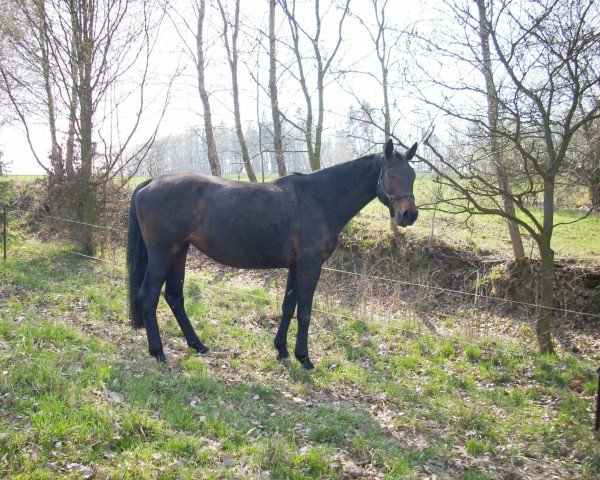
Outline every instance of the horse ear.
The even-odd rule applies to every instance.
[[[418,144],[416,143],[406,152],[405,157],[406,160],[410,160],[414,157]]]
[[[393,158],[393,154],[394,148],[392,139],[389,139],[386,144],[385,147],[384,154],[385,152],[385,157],[386,159],[390,159]]]

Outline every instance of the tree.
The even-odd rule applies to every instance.
[[[371,0],[374,24],[361,17],[356,18],[364,29],[373,45],[378,65],[380,71],[380,75],[373,74],[369,71],[360,73],[368,76],[375,81],[381,91],[382,97],[381,110],[383,125],[379,122],[367,122],[370,123],[377,123],[383,131],[384,135],[384,141],[386,142],[391,138],[392,128],[392,123],[390,101],[390,85],[389,78],[390,70],[397,61],[393,53],[398,50],[398,44],[404,37],[401,33],[392,28],[387,20],[386,15],[387,0]],[[361,105],[362,115],[372,115],[372,110],[368,104],[364,99],[358,98]],[[393,35],[392,43],[388,44],[388,37],[389,33]]]
[[[3,155],[3,152],[0,151],[0,176],[5,175],[7,172],[8,166],[6,161],[2,159]]]
[[[396,61],[393,53],[398,50],[398,43],[405,37],[390,27],[386,17],[387,0],[370,0],[373,8],[374,25],[369,24],[364,18],[358,17],[360,23],[364,28],[374,47],[380,71],[380,76],[374,74],[369,71],[365,73],[376,81],[381,92],[382,98],[381,114],[383,122],[384,143],[391,139],[392,123],[390,101],[390,87],[389,76],[391,68]],[[351,115],[350,119],[365,124],[382,124],[375,120],[375,112],[364,98],[359,100],[361,106],[356,117]],[[394,235],[399,236],[398,227],[392,217],[390,221],[390,227]],[[388,32],[393,35],[392,43],[388,44]]]
[[[204,33],[204,21],[206,9],[205,0],[200,0],[198,7],[197,14],[196,45],[196,54],[195,61],[197,70],[198,86],[199,93],[202,103],[204,115],[204,127],[208,151],[208,157],[212,175],[221,176],[221,169],[214,137],[211,111],[208,92],[206,88],[205,77],[205,71],[206,65],[204,41],[203,39]]]
[[[269,94],[271,107],[273,126],[273,145],[279,176],[285,176],[287,172],[284,158],[282,140],[282,132],[281,117],[279,107],[277,80],[277,65],[275,19],[277,0],[269,0]]]
[[[206,26],[207,22],[206,17],[207,13],[206,0],[190,0],[193,16],[186,10],[175,8],[169,9],[169,15],[186,53],[193,63],[196,71],[197,90],[202,104],[204,133],[203,137],[206,143],[208,160],[211,174],[215,176],[222,176],[222,170],[215,138],[215,131],[213,125],[213,118],[210,100],[210,93],[206,80],[207,66],[209,62],[208,55],[210,47],[215,47],[209,41]],[[191,34],[195,42],[190,42],[187,34]]]
[[[464,120],[470,115],[471,137],[484,133],[479,140],[487,139],[490,132],[502,145],[502,165],[513,183],[510,190],[497,181],[496,171],[488,142],[481,141],[451,158],[426,139],[426,143],[437,157],[438,163],[423,159],[436,174],[440,183],[452,190],[446,201],[456,211],[500,216],[517,224],[530,235],[538,246],[540,277],[539,310],[536,321],[536,336],[542,353],[554,352],[552,337],[552,315],[554,288],[554,253],[552,239],[554,228],[561,224],[554,221],[555,195],[558,177],[565,177],[569,150],[576,135],[600,117],[600,105],[591,102],[600,85],[596,65],[600,56],[600,35],[597,30],[598,14],[593,1],[577,1],[555,0],[545,4],[538,2],[515,3],[507,0],[487,1],[484,15],[470,3],[451,4],[462,12],[460,21],[472,31],[483,24],[489,35],[492,68],[501,80],[496,86],[494,95],[498,108],[498,122],[489,122],[489,110],[468,110],[468,100],[478,95],[489,98],[486,88],[474,85],[453,88],[438,81],[439,72],[430,72],[428,79],[444,89],[442,102],[424,98],[425,102],[452,118]],[[544,201],[540,217],[526,201],[533,196],[541,196]],[[515,215],[506,210],[502,202],[503,197],[509,197],[515,205]],[[477,49],[477,36],[467,38],[464,45],[467,50]],[[578,106],[582,103],[590,106],[583,113]],[[459,94],[465,91],[469,93],[469,98]],[[441,64],[441,68],[447,69],[449,65]]]
[[[516,215],[514,203],[510,194],[510,184],[507,170],[504,165],[501,139],[497,137],[498,124],[500,112],[499,102],[495,85],[490,48],[490,33],[487,20],[486,0],[475,0],[477,5],[479,33],[481,52],[481,68],[485,81],[488,123],[486,127],[489,131],[489,145],[491,158],[495,168],[500,190],[507,193],[502,193],[503,208],[509,216],[507,223],[515,260],[521,260],[525,258],[525,253],[522,240],[517,223],[512,220]]]
[[[342,33],[344,22],[348,15],[350,0],[345,0],[342,4],[341,11],[337,24],[337,35],[332,49],[327,55],[321,42],[322,28],[322,15],[320,7],[320,0],[314,0],[314,13],[315,29],[313,34],[309,33],[307,29],[299,20],[296,5],[296,0],[279,0],[288,20],[291,34],[292,45],[290,46],[296,59],[296,65],[297,71],[294,75],[300,85],[305,101],[305,116],[303,124],[294,123],[287,117],[285,118],[304,134],[311,171],[321,169],[321,154],[325,107],[324,101],[325,78],[331,73],[332,63],[338,54],[342,40]],[[316,81],[317,109],[316,126],[314,122],[313,101],[311,91],[307,81],[308,61],[305,57],[300,43],[303,38],[307,40],[312,51]]]
[[[25,130],[33,153],[38,163],[48,173],[50,190],[61,192],[60,197],[71,206],[82,226],[78,239],[85,254],[94,254],[97,247],[91,225],[101,222],[107,201],[101,197],[111,190],[117,177],[122,175],[126,168],[134,172],[154,140],[168,97],[168,90],[155,129],[134,147],[142,117],[148,107],[144,94],[148,81],[150,58],[156,33],[162,17],[162,11],[153,9],[154,3],[133,1],[113,2],[38,0],[18,0],[17,5],[21,26],[20,34],[9,37],[11,48],[18,53],[19,63],[1,63],[0,74],[14,109]],[[29,125],[34,116],[45,118],[50,134],[50,165],[46,164],[34,147]],[[122,82],[132,81],[134,77],[136,87],[124,91],[118,87]],[[121,107],[130,111],[130,122],[118,118]],[[66,149],[64,153],[61,136],[66,130]]]
[[[217,0],[218,5],[223,21],[223,40],[231,73],[232,85],[232,93],[236,133],[239,141],[243,162],[249,179],[253,182],[257,181],[252,165],[242,126],[239,98],[238,71],[238,38],[240,30],[240,0],[235,0],[234,14],[233,21],[226,13],[221,0]],[[229,28],[232,28],[231,41],[229,37]]]
[[[587,187],[588,193],[588,200],[590,207],[596,209],[600,208],[600,122],[594,121],[585,124],[582,128],[582,132],[576,137],[573,159],[574,165],[573,169],[575,177],[581,181]],[[600,97],[589,99],[586,106],[582,101],[579,108],[579,116],[585,116],[590,107],[600,104]]]

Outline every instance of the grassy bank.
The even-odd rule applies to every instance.
[[[214,352],[203,358],[188,350],[176,324],[162,300],[158,315],[170,363],[160,366],[147,355],[145,334],[132,331],[127,325],[122,268],[70,255],[65,246],[26,241],[12,246],[9,261],[0,265],[0,476],[7,478],[215,478],[330,479],[347,477],[378,478],[423,478],[435,474],[439,478],[491,479],[504,478],[593,478],[600,474],[600,443],[591,430],[596,366],[564,351],[559,358],[534,356],[520,343],[502,343],[491,338],[449,340],[437,336],[415,334],[417,319],[397,315],[387,321],[375,321],[346,306],[319,305],[332,313],[316,313],[311,330],[311,349],[318,368],[312,375],[302,370],[296,362],[281,364],[275,360],[272,343],[279,307],[270,289],[209,272],[191,273],[186,284],[187,307],[200,336]]]

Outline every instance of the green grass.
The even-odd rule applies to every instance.
[[[469,218],[463,214],[453,214],[420,209],[417,223],[407,229],[411,235],[421,238],[431,237],[452,244],[464,246],[478,254],[487,252],[496,253],[511,253],[510,240],[505,222],[501,217],[474,215]],[[559,210],[554,213],[556,225],[553,236],[553,248],[558,257],[571,257],[585,261],[596,263],[600,261],[600,242],[595,240],[600,237],[600,216],[594,215],[581,219],[581,214],[575,211]],[[386,207],[374,199],[352,222],[358,222],[364,232],[385,232],[389,230],[389,215]],[[534,240],[521,229],[526,254],[537,255],[537,246]],[[364,242],[372,242],[375,235],[365,235]],[[541,215],[541,210],[534,210],[537,216]],[[417,204],[421,201],[417,195]],[[566,225],[557,225],[560,223],[569,223]]]
[[[9,181],[26,182],[32,182],[34,181],[45,177],[45,175],[18,175],[8,174],[1,177],[0,177]]]
[[[216,283],[211,273],[189,274],[186,288],[188,309],[199,334],[214,351],[205,358],[190,352],[163,301],[159,308],[159,320],[170,364],[160,366],[147,355],[145,334],[128,328],[122,269],[72,256],[64,246],[25,241],[12,246],[9,260],[0,267],[0,478],[79,478],[89,472],[99,478],[264,478],[267,471],[272,479],[335,479],[359,467],[367,478],[422,478],[433,473],[442,478],[499,478],[517,474],[531,478],[546,478],[551,474],[577,478],[600,476],[600,441],[591,431],[595,385],[594,365],[576,356],[546,357],[532,355],[520,345],[505,345],[493,339],[454,341],[410,334],[414,323],[399,316],[380,324],[346,309],[337,311],[355,319],[316,314],[311,329],[310,345],[317,372],[307,374],[296,362],[276,363],[272,343],[279,307],[270,291],[225,280]],[[525,356],[506,353],[510,348]],[[241,290],[241,295],[220,289]]]

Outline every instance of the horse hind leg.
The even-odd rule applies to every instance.
[[[165,362],[165,358],[156,315],[156,311],[162,286],[169,270],[169,264],[167,259],[163,257],[149,255],[148,266],[141,286],[138,294],[141,306],[148,341],[149,353],[159,361]]]
[[[298,273],[298,311],[297,315],[298,319],[298,326],[295,350],[295,356],[305,369],[310,370],[315,369],[309,357],[308,346],[308,334],[310,323],[314,293],[320,276],[322,265],[318,263],[311,262],[299,266]]]
[[[297,303],[296,270],[295,268],[289,268],[285,294],[282,306],[282,315],[278,330],[274,340],[274,345],[278,352],[277,359],[282,360],[289,357],[289,353],[287,347],[287,335],[290,323],[295,311]]]
[[[183,291],[185,272],[185,265],[189,244],[174,260],[166,280],[165,295],[165,299],[170,307],[180,327],[189,347],[194,349],[203,354],[207,353],[209,350],[198,337],[190,322],[184,307],[184,298]]]

